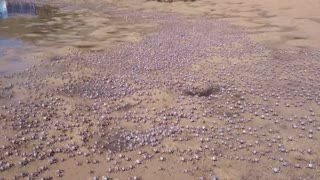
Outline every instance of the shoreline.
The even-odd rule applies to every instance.
[[[1,142],[0,147],[1,161],[0,168],[2,177],[7,178],[28,176],[38,178],[93,179],[102,179],[102,175],[114,179],[210,179],[214,176],[220,179],[269,179],[318,178],[316,167],[320,164],[318,157],[320,125],[317,120],[320,115],[319,86],[320,53],[316,50],[299,48],[284,49],[270,48],[253,41],[247,36],[247,32],[226,21],[197,16],[176,15],[171,13],[135,11],[120,11],[120,16],[149,21],[154,24],[129,27],[128,33],[136,27],[142,27],[137,34],[148,32],[139,38],[101,51],[84,52],[80,51],[45,60],[23,72],[8,76],[1,76],[0,83],[0,122]]]

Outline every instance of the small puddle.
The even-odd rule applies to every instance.
[[[24,56],[25,55],[34,51],[35,50],[32,44],[32,38],[25,37],[28,34],[37,32],[41,29],[51,28],[52,27],[38,26],[34,24],[46,22],[53,18],[58,9],[47,6],[38,6],[32,2],[12,0],[0,0],[0,74],[10,72],[20,71],[26,68],[29,64],[29,62],[25,61]]]
[[[8,72],[12,72],[12,69],[7,67],[17,67],[22,66],[16,70],[28,68],[24,65],[30,63],[30,57],[37,61],[42,59],[38,58],[36,60],[34,55],[48,53],[40,58],[46,58],[46,55],[51,56],[63,54],[75,49],[82,50],[103,50],[120,43],[125,42],[131,42],[139,40],[141,32],[151,27],[149,25],[130,22],[125,18],[115,16],[111,11],[101,14],[91,11],[83,9],[69,11],[65,9],[61,10],[55,7],[39,5],[25,0],[0,0],[0,11],[1,15],[0,20],[0,73]],[[24,55],[29,55],[26,59]]]

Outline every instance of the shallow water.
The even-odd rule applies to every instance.
[[[1,18],[3,19],[8,18],[9,14],[10,16],[13,14],[26,14],[35,15],[36,13],[36,8],[35,4],[26,2],[11,1],[1,0],[1,7],[0,5],[1,12]]]
[[[83,9],[79,11],[73,10],[68,10],[67,8],[61,9],[49,6],[23,2],[24,3],[16,3],[19,1],[6,1],[8,15],[4,18],[0,19],[0,38],[11,43],[4,43],[0,48],[3,55],[0,61],[0,72],[8,71],[4,64],[10,64],[12,57],[10,51],[19,51],[19,60],[14,62],[28,62],[24,55],[28,55],[28,57],[37,61],[57,56],[80,50],[103,50],[111,46],[115,46],[119,43],[137,41],[140,37],[140,32],[149,27],[151,25],[135,23],[131,21],[129,22],[125,19],[112,15],[112,12],[107,10],[102,14],[97,13]],[[34,58],[36,53],[41,54],[41,57]]]
[[[12,1],[0,0],[0,43],[0,52],[1,56],[0,61],[0,73],[9,72],[20,71],[27,67],[28,62],[24,59],[24,55],[37,51],[33,46],[32,41],[33,43],[34,38],[26,37],[27,34],[39,32],[48,30],[52,28],[52,26],[45,26],[40,24],[51,20],[51,19],[57,15],[57,9],[47,6],[38,6],[31,2],[23,1]]]

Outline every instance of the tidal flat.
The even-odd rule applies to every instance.
[[[0,29],[0,38],[14,43],[5,43],[0,61],[0,120],[0,179],[139,179],[143,180],[182,179],[244,179],[319,179],[320,97],[320,40],[318,36],[320,13],[314,10],[320,5],[314,0],[310,0],[309,4],[296,1],[268,2],[253,0],[242,2],[238,0],[224,1],[158,1],[128,0],[114,1],[93,0],[87,1],[55,0],[51,1],[27,1],[39,9],[46,9],[27,16],[14,14],[0,21],[6,28]],[[18,57],[18,61],[11,62],[11,57]]]

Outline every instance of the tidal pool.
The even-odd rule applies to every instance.
[[[0,67],[0,73],[9,72],[19,71],[23,69],[27,66],[28,62],[24,59],[24,55],[36,51],[36,48],[33,46],[32,39],[25,36],[31,33],[41,33],[41,30],[44,30],[52,28],[47,26],[40,25],[39,23],[43,23],[51,20],[57,11],[58,9],[47,6],[38,6],[32,2],[22,1],[0,0]]]
[[[0,19],[0,38],[3,42],[0,47],[0,51],[2,55],[0,59],[0,73],[9,70],[4,66],[11,63],[18,64],[17,62],[29,61],[22,55],[40,52],[46,54],[45,57],[32,58],[38,61],[42,59],[49,59],[53,56],[59,56],[72,51],[85,50],[105,50],[111,46],[115,46],[123,42],[130,42],[139,40],[142,32],[152,26],[148,24],[129,21],[125,18],[120,17],[114,14],[111,10],[107,10],[102,13],[97,13],[86,9],[78,10],[67,10],[67,8],[60,9],[55,7],[44,5],[39,5],[31,2],[21,1],[0,0],[2,5],[1,12],[4,12]]]

